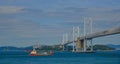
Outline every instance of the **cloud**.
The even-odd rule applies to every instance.
[[[44,12],[43,17],[49,18],[48,17],[52,18],[53,17],[54,18],[63,19],[67,21],[67,20],[70,21],[78,21],[82,20],[83,17],[91,17],[96,18],[94,20],[109,21],[109,22],[112,21],[110,22],[115,21],[113,22],[118,21],[120,21],[120,17],[119,19],[120,13],[118,12],[120,12],[119,8],[89,8],[85,7],[87,8],[82,7],[84,8],[74,7],[66,7],[61,10],[58,10],[46,12]]]
[[[94,27],[96,27],[95,31],[94,29],[95,32],[101,30],[99,31],[109,29],[115,27],[119,27],[120,25],[120,17],[119,19],[120,15],[120,11],[119,8],[81,8],[77,7],[79,8],[75,7],[69,7],[65,8],[62,8],[64,9],[59,11],[55,12],[57,11],[49,12],[48,17],[52,17],[51,16],[56,18],[60,20],[61,20],[61,25],[78,26],[83,27],[83,17],[92,18],[92,19],[94,23]],[[50,14],[52,15],[49,15]]]
[[[40,13],[44,11],[40,9],[33,9],[19,6],[0,6],[0,14],[10,14],[23,13]]]
[[[12,44],[17,45],[18,42],[18,44],[22,43],[26,43],[32,45],[29,43],[35,44],[33,43],[40,40],[40,42],[48,42],[49,39],[49,42],[57,42],[55,41],[57,40],[53,41],[50,40],[54,40],[54,38],[57,38],[62,36],[60,35],[66,31],[68,31],[68,29],[64,27],[64,29],[55,25],[56,26],[52,25],[45,25],[41,23],[43,22],[38,23],[40,22],[36,22],[28,20],[19,19],[15,18],[10,18],[12,19],[3,19],[1,20],[0,18],[0,36],[1,34],[0,39],[1,40],[0,43],[1,45],[6,43],[8,45]]]
[[[26,11],[22,11],[26,8],[22,7],[16,6],[0,6],[0,13],[3,14],[11,14],[18,13],[22,13]]]
[[[41,19],[44,18],[51,20],[49,21],[54,21],[54,25],[56,23],[57,25],[61,24],[61,25],[63,24],[68,25],[70,26],[83,24],[83,17],[89,17],[87,18],[92,17],[93,19],[93,20],[96,24],[100,22],[105,24],[105,25],[108,24],[118,25],[120,21],[119,15],[120,17],[119,9],[117,8],[86,8],[68,7],[64,8],[61,10],[48,11],[48,13],[46,10],[46,12],[40,9],[33,9],[22,7],[19,8],[18,6],[18,8],[14,6],[12,8],[10,5],[11,9],[13,8],[14,8],[19,12],[15,12],[14,10],[10,13],[25,13],[25,12],[29,14],[24,14],[28,16],[32,15],[28,13],[33,13],[32,14],[33,18],[37,18],[36,17]],[[7,20],[2,20],[5,21],[10,21],[5,23],[7,23],[11,25],[13,24],[16,25],[15,27],[18,27],[16,28],[17,30],[19,26],[20,27],[24,27],[24,31],[25,30],[27,29],[29,32],[28,28],[29,26],[34,29],[36,28],[35,32],[36,31],[41,32],[43,32],[44,33],[49,31],[49,33],[55,33],[50,30],[57,31],[57,28],[54,27],[56,26],[52,27],[49,25],[48,26],[44,25],[41,26],[39,25],[35,26],[34,25],[37,25],[33,23],[36,23],[34,22],[23,20],[14,20],[16,19],[9,20],[10,18]],[[39,31],[40,29],[36,29],[38,28],[37,26],[38,26],[42,27],[40,28],[44,28],[46,29],[42,29],[41,31]],[[45,22],[49,24],[50,22],[49,23],[47,19]],[[9,9],[10,9],[9,7],[5,7],[5,9]],[[31,30],[30,28],[30,32],[34,32]],[[26,36],[30,36],[32,35],[27,35],[26,33]],[[53,29],[50,28],[55,28],[55,30]],[[12,22],[16,22],[15,24]],[[34,26],[33,28],[32,25],[33,25]],[[9,11],[11,10],[7,10]],[[10,24],[11,22],[12,24]],[[32,24],[29,24],[30,23]],[[57,24],[58,23],[60,24]],[[20,29],[22,28],[19,28]],[[22,29],[23,31],[23,28]]]
[[[1,37],[0,38],[2,39],[6,38],[4,39],[9,38],[9,39],[14,38],[32,38],[47,37],[53,37],[60,36],[58,35],[62,32],[64,32],[60,30],[63,28],[52,25],[46,25],[40,24],[43,22],[39,23],[27,20],[13,19],[6,19],[8,20],[4,19],[0,21],[0,33]]]
[[[85,12],[89,9],[87,8],[83,8],[71,7],[65,7],[67,8],[63,8],[68,11],[81,12]]]
[[[8,38],[12,36],[8,36],[11,35],[13,36],[11,37],[35,37],[36,35],[37,30],[36,32],[37,29],[38,31],[39,26],[33,22],[25,20],[11,19],[7,19],[9,20],[4,20],[0,21],[0,25],[1,29],[0,27],[0,32],[4,32],[3,36],[5,37],[9,37]],[[8,34],[9,34],[9,35],[5,35]]]

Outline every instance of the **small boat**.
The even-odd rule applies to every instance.
[[[30,56],[46,56],[53,55],[55,53],[52,51],[38,50],[34,49],[30,52]]]

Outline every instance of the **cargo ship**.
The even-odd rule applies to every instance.
[[[49,56],[54,54],[54,52],[52,51],[38,50],[34,49],[30,52],[30,56]]]

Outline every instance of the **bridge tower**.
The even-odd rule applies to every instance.
[[[84,48],[83,48],[85,52],[86,50],[86,36],[85,38],[86,34],[86,25],[85,16],[84,19]]]
[[[93,32],[93,22],[91,17],[90,19],[90,27],[91,35]],[[91,49],[89,50],[93,51],[93,44],[92,39],[90,39],[91,47]]]
[[[68,43],[68,34],[66,32],[65,37],[65,43]],[[65,49],[67,52],[68,48],[68,45],[65,45]]]
[[[67,49],[68,49],[67,45],[63,45],[66,43],[68,43],[68,34],[66,33],[67,34],[63,34],[62,43],[63,46],[62,47],[64,52],[66,48]]]
[[[75,46],[75,41],[80,37],[79,34],[80,34],[79,31],[79,26],[77,27],[73,27],[73,52],[76,50],[77,51],[79,47],[80,44],[78,43],[76,43],[76,49]]]
[[[63,33],[62,40],[62,46],[63,52],[65,49],[65,45],[64,47],[65,41],[65,35]]]
[[[86,37],[87,34],[91,34],[92,32],[92,19],[90,18],[85,18],[84,16],[84,39],[82,40],[80,40],[80,31],[79,27],[73,27],[73,53],[74,51],[81,52],[86,52],[89,46],[90,48],[90,50],[93,51],[93,48],[92,39],[89,40],[90,44],[91,45],[87,46],[88,43]],[[76,41],[76,45],[75,47],[75,43]]]
[[[86,35],[88,34],[92,34],[93,25],[92,24],[92,18],[85,18],[84,16],[84,52],[88,49],[86,48],[89,47],[88,45],[87,47],[87,43]],[[93,46],[92,39],[90,39],[89,42],[90,42],[90,51],[93,51]]]

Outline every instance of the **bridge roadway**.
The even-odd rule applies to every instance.
[[[118,34],[120,33],[120,27],[112,29],[99,32],[98,32],[91,34],[85,36],[85,37],[87,40],[99,37],[105,36],[109,35]],[[69,42],[64,44],[65,45],[72,43],[73,41]],[[79,38],[81,39],[79,40],[84,40],[84,36]],[[76,42],[76,41],[75,40],[75,42]]]

